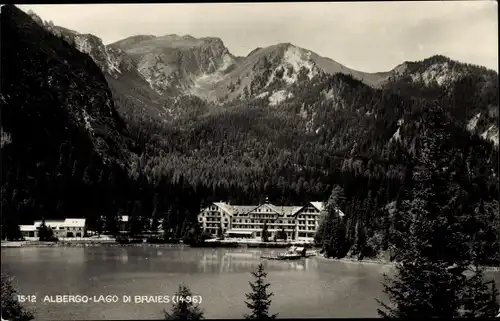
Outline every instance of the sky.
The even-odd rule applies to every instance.
[[[73,5],[18,5],[24,11],[32,10],[44,20],[52,21],[57,25],[83,33],[91,33],[101,38],[106,45],[133,35],[152,35],[161,36],[169,34],[188,35],[195,37],[219,37],[233,55],[245,56],[254,49],[281,43],[291,43],[330,58],[350,68],[367,72],[389,71],[402,62],[421,60],[436,54],[444,55],[456,60],[485,66],[498,71],[498,21],[496,1],[424,1],[402,2],[390,2],[246,3],[150,4],[95,4]]]

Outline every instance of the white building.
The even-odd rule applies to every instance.
[[[59,237],[82,237],[85,235],[86,227],[86,219],[82,218],[67,218],[63,220],[45,220],[45,225],[53,230],[54,236]],[[40,227],[42,223],[42,220],[36,220],[33,225],[20,225],[20,229],[23,237],[39,237],[38,232]]]
[[[226,236],[231,237],[257,239],[261,239],[264,224],[267,224],[270,240],[274,239],[278,232],[284,230],[288,240],[292,240],[308,242],[313,241],[314,236],[319,225],[320,220],[325,211],[322,202],[311,202],[303,206],[277,206],[267,203],[259,205],[250,206],[244,205],[233,205],[223,202],[216,202],[201,211],[198,216],[198,220],[202,225],[204,230],[208,231],[211,235],[216,235],[221,226]],[[344,216],[344,213],[338,210],[340,217]]]

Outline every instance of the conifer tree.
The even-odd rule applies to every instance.
[[[163,237],[166,240],[170,239],[172,236],[171,230],[172,226],[172,221],[171,223],[172,217],[171,219],[172,215],[171,208],[167,208],[169,209],[165,212],[162,223]]]
[[[2,235],[4,239],[11,240],[17,240],[23,237],[18,223],[18,216],[11,216],[6,219],[6,223],[5,226],[2,226]]]
[[[481,274],[477,273],[468,280],[465,273],[473,261],[470,245],[473,239],[466,230],[467,206],[463,207],[464,211],[456,211],[458,202],[464,200],[463,191],[458,190],[451,185],[453,175],[449,167],[451,156],[445,152],[450,140],[446,133],[447,121],[445,114],[439,106],[433,106],[428,109],[424,122],[429,131],[422,133],[422,152],[416,160],[418,165],[413,172],[412,178],[415,182],[416,189],[405,189],[403,198],[399,207],[401,223],[408,228],[396,232],[405,240],[398,250],[395,278],[384,284],[384,292],[387,293],[391,302],[390,306],[382,303],[384,310],[378,309],[380,316],[395,318],[447,318],[458,317],[464,314],[464,304],[468,305],[472,315],[478,315],[477,311],[494,311],[493,301],[484,299],[487,295],[480,295],[475,303],[471,304],[470,293],[485,293],[484,281]],[[474,306],[477,302],[480,306]]]
[[[130,235],[134,237],[135,236],[141,234],[144,230],[144,221],[142,207],[139,200],[134,203],[134,207],[131,214],[130,221]]]
[[[150,231],[153,232],[157,232],[159,225],[158,214],[159,216],[159,203],[158,194],[157,192],[154,196],[153,201],[153,211],[151,216],[151,220]]]
[[[165,315],[165,320],[204,320],[204,312],[200,309],[199,304],[196,297],[186,285],[180,284],[178,290],[174,295],[179,299],[174,303],[170,312],[164,311]]]
[[[251,311],[250,314],[245,315],[245,319],[256,320],[267,320],[276,319],[277,314],[269,315],[269,309],[271,302],[270,298],[275,294],[267,292],[270,284],[265,282],[267,274],[264,270],[263,264],[262,263],[258,266],[257,270],[251,273],[256,279],[254,283],[249,282],[252,292],[246,294],[247,301],[244,302]]]
[[[261,238],[262,242],[268,242],[269,240],[269,236],[268,232],[267,221],[265,221],[263,225],[262,234]]]
[[[17,292],[12,285],[11,278],[6,274],[2,272],[1,275],[1,310],[0,308],[2,320],[28,321],[34,319],[34,316],[32,312],[23,307],[17,299]]]
[[[467,281],[467,285],[463,295],[463,307],[462,316],[468,318],[494,318],[500,311],[500,305],[497,288],[494,281],[485,282],[483,270],[479,267],[475,267],[473,274]]]
[[[39,227],[38,234],[39,232],[39,240],[42,241],[49,241],[53,239],[54,235],[53,231],[51,227],[46,225],[45,220],[42,220],[42,222],[40,226]]]
[[[218,236],[220,240],[224,240],[224,232],[222,223],[220,223],[218,231]]]
[[[339,214],[339,207],[341,202],[343,202],[343,189],[337,185],[332,190],[332,192],[325,206],[326,212],[326,216],[322,223],[323,227],[322,228],[323,249],[325,253],[326,257],[342,258],[345,254],[347,245],[346,242],[346,229],[345,224]]]

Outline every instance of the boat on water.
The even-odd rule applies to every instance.
[[[261,256],[261,258],[274,260],[298,260],[303,258],[307,258],[313,256],[314,256],[318,253],[315,251],[307,251],[306,248],[302,247],[298,247],[292,246],[287,251],[287,252],[275,255],[265,255]]]

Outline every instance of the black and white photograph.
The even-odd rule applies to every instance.
[[[148,320],[370,318],[500,318],[500,279],[498,5],[496,1],[328,2],[9,4],[0,5],[0,109],[1,321],[86,320]]]

